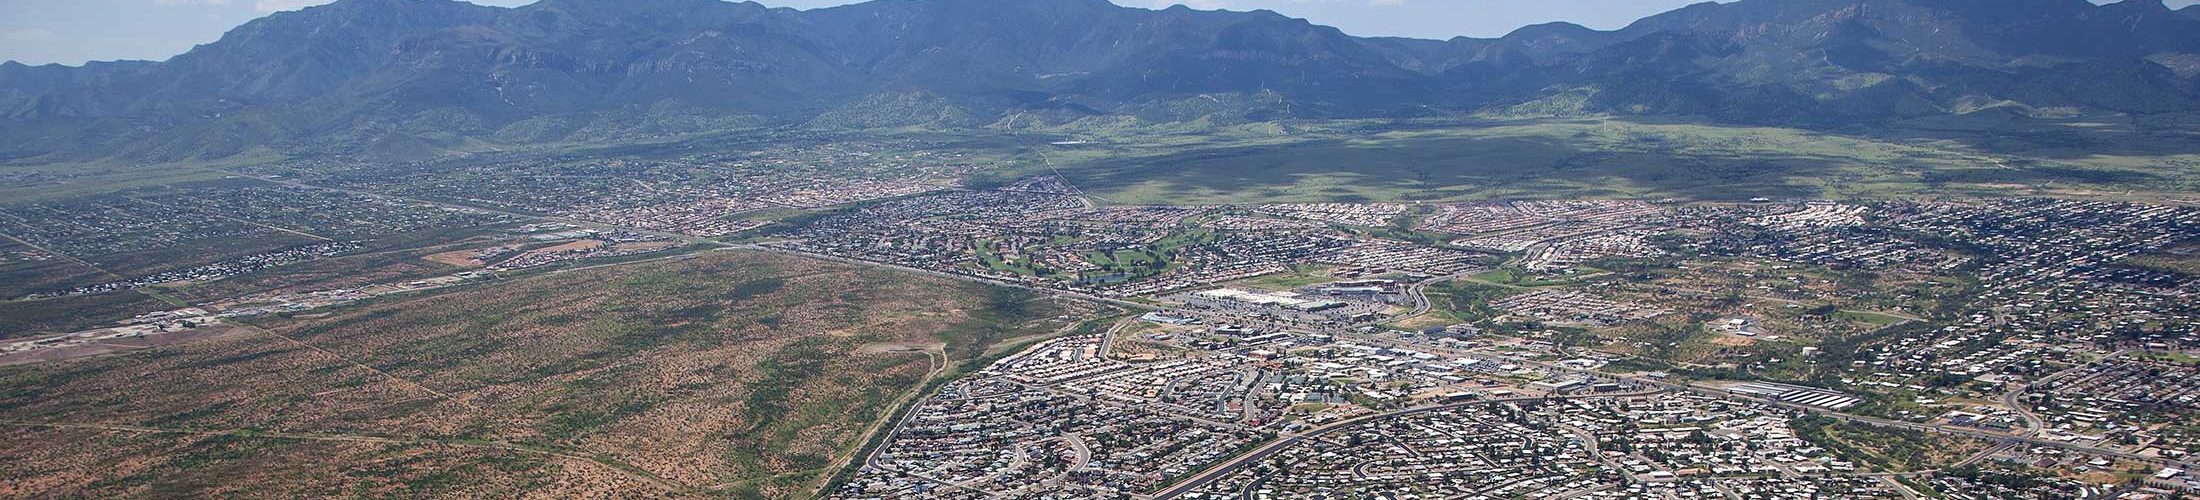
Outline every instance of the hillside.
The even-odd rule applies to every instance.
[[[2084,0],[1760,0],[1690,6],[1607,32],[1562,23],[1525,27],[1502,38],[1445,41],[1359,37],[1274,13],[1125,8],[1103,0],[883,0],[809,12],[711,0],[548,0],[518,8],[485,7],[449,0],[343,0],[329,5],[270,15],[166,62],[93,63],[82,67],[0,65],[0,157],[37,161],[105,156],[157,160],[226,157],[266,146],[289,153],[428,152],[468,144],[592,143],[796,124],[833,128],[1020,126],[1115,115],[1150,123],[1308,118],[1385,118],[1474,114],[1611,114],[1684,117],[1721,123],[1836,128],[1990,111],[1998,116],[2065,116],[2088,113],[2180,117],[2200,108],[2200,6],[2173,12],[2157,0],[2096,6]]]

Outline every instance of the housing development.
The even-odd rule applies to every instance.
[[[266,498],[1264,500],[2200,500],[2200,0],[49,0],[0,3],[0,470],[0,498]]]
[[[979,166],[939,153],[890,155],[851,145],[665,160],[575,161],[530,166],[554,175],[588,175],[633,189],[539,189],[524,178],[423,165],[416,174],[356,176],[340,166],[276,166],[182,189],[122,193],[108,203],[36,204],[0,211],[20,266],[81,258],[99,274],[22,283],[15,292],[30,297],[98,296],[132,288],[201,283],[394,251],[416,256],[409,271],[253,287],[78,330],[8,340],[0,363],[43,363],[250,333],[253,318],[290,317],[530,276],[723,251],[770,252],[1014,287],[1120,311],[1079,331],[1014,347],[894,409],[826,492],[837,498],[1910,498],[1980,495],[2024,477],[2023,494],[2039,498],[2166,497],[2194,492],[2196,471],[2200,284],[2189,271],[2200,250],[2200,206],[2058,199],[1696,202],[1609,200],[1213,205],[1106,205],[1052,174],[975,187],[958,180]],[[144,256],[249,234],[270,245],[235,248],[237,256],[176,264]],[[746,174],[781,157],[841,162],[803,177]]]
[[[119,195],[114,203],[29,205],[0,212],[25,264],[89,257],[101,274],[18,288],[27,297],[95,295],[174,282],[200,282],[416,246],[422,270],[246,292],[71,332],[9,340],[0,361],[12,364],[68,359],[224,335],[236,318],[297,314],[551,270],[748,248],[1018,287],[1127,310],[1101,327],[1024,346],[940,387],[894,415],[832,495],[845,498],[1058,497],[1656,497],[1792,498],[1792,494],[1910,498],[1999,474],[2039,478],[2075,494],[2189,491],[2200,429],[2192,420],[2199,284],[2188,271],[2200,247],[2200,206],[2049,199],[1703,203],[1613,200],[1140,206],[1102,204],[1055,175],[966,188],[955,179],[975,167],[935,153],[881,158],[858,146],[662,161],[586,161],[534,167],[552,172],[610,174],[638,188],[579,191],[502,187],[520,178],[423,167],[417,176],[354,177],[338,166],[249,172],[196,187]],[[250,234],[275,246],[235,248],[237,256],[179,266],[143,258],[166,248]],[[806,180],[695,172],[746,172],[777,157],[853,159]],[[391,237],[456,226],[465,239]]]

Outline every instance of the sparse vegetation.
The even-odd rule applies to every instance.
[[[622,496],[711,491],[773,498],[805,495],[819,486],[895,403],[966,360],[974,360],[1003,340],[1066,330],[1088,309],[1005,289],[764,254],[719,252],[704,257],[534,277],[435,296],[357,305],[325,318],[261,320],[273,335],[185,344],[75,363],[0,369],[0,421],[142,428],[116,431],[17,426],[6,429],[14,445],[0,460],[11,476],[59,478],[13,491],[20,494],[115,495],[151,488],[214,495],[233,488],[320,494],[444,495],[458,492],[541,491]],[[347,476],[345,466],[376,463],[373,480]],[[342,461],[297,459],[311,453],[337,453]],[[906,352],[876,345],[941,346]],[[146,446],[197,451],[152,453]],[[155,429],[216,434],[160,434]]]

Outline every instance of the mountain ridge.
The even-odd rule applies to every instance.
[[[0,158],[73,157],[101,154],[153,159],[229,156],[257,147],[314,152],[351,152],[391,142],[445,147],[476,139],[513,143],[614,140],[779,125],[865,127],[1057,124],[1092,116],[1126,115],[1149,121],[1399,117],[1504,112],[1689,116],[1730,123],[1837,128],[2007,107],[2025,114],[2063,108],[2134,114],[2200,112],[2200,6],[2171,11],[2159,0],[2139,0],[2096,6],[2084,0],[1748,0],[1690,5],[1605,32],[1563,22],[1526,26],[1499,38],[1364,38],[1269,11],[1239,12],[1119,7],[1105,0],[883,0],[807,11],[710,0],[548,0],[510,9],[446,0],[344,0],[256,19],[169,61],[96,63],[79,66],[0,66]]]

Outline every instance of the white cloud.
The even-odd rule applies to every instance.
[[[154,4],[162,6],[189,6],[212,5],[226,5],[230,3],[230,0],[153,0]]]

